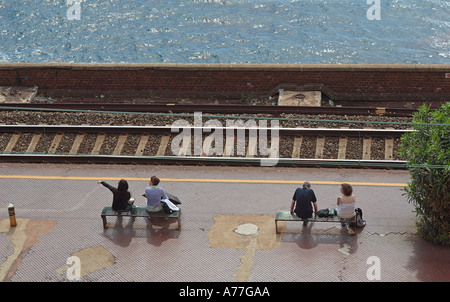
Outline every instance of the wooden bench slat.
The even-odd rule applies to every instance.
[[[342,219],[337,216],[325,217],[321,217],[314,215],[313,217],[304,219],[300,218],[294,214],[292,214],[288,211],[277,211],[275,219],[281,221],[300,221],[319,222],[339,222],[347,220],[351,221],[354,220],[354,216],[353,218],[346,219]]]
[[[116,211],[112,209],[112,207],[107,206],[109,207],[104,207],[103,212],[102,210],[102,215],[109,216],[120,216],[141,217],[162,217],[167,218],[176,217],[179,215],[179,211],[174,212],[170,214],[167,214],[162,211],[156,212],[149,212],[144,209],[146,208],[138,207],[134,208],[131,210],[126,212],[124,211]]]
[[[161,218],[176,218],[178,222],[178,229],[180,229],[180,221],[181,209],[170,214],[165,214],[163,210],[156,212],[149,212],[144,208],[140,207],[136,207],[128,211],[117,211],[113,210],[111,206],[107,206],[102,209],[101,216],[103,221],[103,225],[106,230],[107,227],[106,216],[111,216],[134,217],[138,217]]]
[[[276,227],[276,231],[278,234],[278,226],[277,222],[280,221],[298,221],[319,222],[340,222],[345,223],[356,222],[356,216],[346,219],[339,218],[336,214],[336,216],[328,217],[319,217],[316,215],[312,216],[314,217],[304,219],[300,218],[294,214],[291,214],[290,211],[281,210],[276,212],[275,221]]]

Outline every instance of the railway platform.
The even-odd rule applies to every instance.
[[[448,248],[436,246],[421,239],[416,235],[414,207],[407,200],[402,189],[409,180],[409,172],[400,170],[340,169],[318,168],[166,166],[41,164],[5,163],[0,167],[0,181],[2,189],[0,219],[0,280],[16,282],[283,282],[395,282],[450,281],[450,254]],[[112,203],[112,193],[97,183],[99,179],[116,186],[120,178],[127,179],[136,206],[143,206],[145,201],[142,195],[152,174],[161,178],[160,186],[170,193],[179,197],[182,202],[181,231],[169,221],[149,222],[144,219],[118,218],[111,219],[111,226],[104,231],[100,215],[102,209]],[[362,209],[366,226],[355,231],[336,225],[317,222],[304,227],[300,224],[279,223],[280,234],[276,234],[274,217],[277,210],[288,210],[295,190],[304,181],[309,181],[317,196],[319,209],[335,207],[341,182],[352,183],[358,206]],[[10,228],[7,207],[9,203],[14,203],[17,227]]]

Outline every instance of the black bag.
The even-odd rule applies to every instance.
[[[163,210],[165,214],[172,214],[174,211],[166,204],[168,203],[162,202],[161,202]]]
[[[176,205],[181,204],[181,202],[178,197],[166,192],[165,192],[167,197],[172,203]]]
[[[329,209],[327,207],[326,209],[322,209],[317,212],[317,216],[322,217],[328,217],[329,213]]]
[[[322,209],[317,212],[317,216],[321,217],[322,218],[327,217],[331,217],[336,215],[336,213],[335,209],[331,209],[327,208],[326,209]]]

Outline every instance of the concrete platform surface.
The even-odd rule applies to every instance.
[[[3,164],[0,168],[1,195],[0,228],[0,280],[18,282],[89,282],[147,281],[154,282],[293,282],[310,281],[329,282],[352,281],[363,282],[450,281],[450,249],[431,244],[415,236],[415,218],[414,207],[408,203],[401,188],[410,180],[408,171],[385,170],[257,167],[184,167],[174,166],[58,165]],[[335,207],[341,183],[347,182],[353,185],[358,207],[362,208],[367,225],[353,232],[337,223],[313,223],[304,228],[301,222],[280,223],[281,233],[276,235],[274,217],[277,210],[288,210],[294,191],[304,181],[310,181],[318,199],[318,209]],[[128,181],[136,206],[143,206],[145,199],[141,196],[152,174],[161,178],[160,187],[182,199],[181,231],[170,221],[162,220],[150,222],[145,218],[108,217],[110,227],[104,231],[100,214],[104,206],[111,205],[112,195],[108,189],[98,184],[96,180],[103,180],[115,186],[122,177]],[[9,203],[14,203],[17,227],[10,227],[7,208]]]

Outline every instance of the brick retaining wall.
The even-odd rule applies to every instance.
[[[320,90],[330,98],[336,100],[350,100],[373,101],[385,100],[402,101],[450,101],[450,65],[333,65],[280,64],[136,64],[32,63],[0,63],[0,86],[38,86],[40,92],[47,92],[65,95],[91,95],[100,93],[106,95],[151,95],[208,98],[266,97],[277,92],[279,88],[305,90]]]

